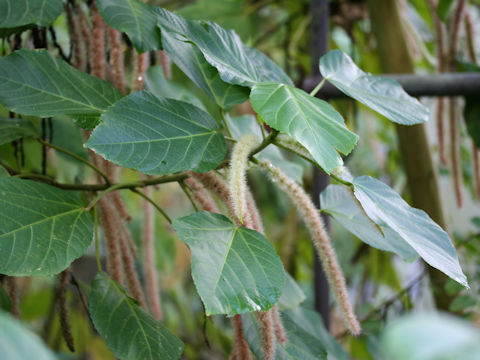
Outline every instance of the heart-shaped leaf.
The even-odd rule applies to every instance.
[[[0,145],[5,144],[18,139],[30,137],[38,137],[39,135],[36,130],[28,120],[24,119],[20,119],[0,118]]]
[[[128,36],[139,52],[143,52],[160,49],[161,45],[161,39],[160,32],[157,26],[157,17],[153,10],[153,7],[138,0],[98,0],[97,3],[102,16],[107,24],[121,32],[125,32]]]
[[[267,81],[284,83],[289,85],[293,85],[291,80],[275,63],[262,53],[243,44],[239,36],[232,30],[228,31],[213,22],[205,22],[201,23],[193,21],[188,21],[165,10],[158,7],[156,10],[159,15],[161,27],[167,31],[181,35],[176,39],[194,43],[201,51],[208,62],[217,69],[222,79],[227,83],[245,86],[251,86],[257,83]]]
[[[301,90],[287,85],[276,83],[264,83],[253,86],[250,96],[251,106],[263,119],[268,125],[278,130],[286,132],[299,142],[309,151],[316,162],[328,173],[344,163],[336,150],[347,155],[354,147],[358,139],[357,135],[353,133],[345,126],[342,116],[332,107],[324,101],[313,97]]]
[[[450,277],[468,288],[467,280],[461,269],[455,249],[447,233],[428,216],[424,211],[411,207],[394,191],[387,185],[380,181],[368,176],[362,176],[354,179],[353,183],[355,197],[359,200],[367,215],[377,224],[381,226],[387,226],[395,232],[415,250],[427,263],[443,272]]]
[[[108,346],[117,357],[128,360],[145,360],[156,359],[175,360],[180,358],[183,350],[183,343],[167,329],[139,306],[137,302],[128,296],[122,287],[104,273],[100,272],[96,276],[92,284],[91,290],[88,296],[89,311],[93,322],[100,335],[104,338]]]
[[[91,120],[97,118],[106,109],[122,97],[121,93],[110,83],[82,72],[69,65],[64,61],[56,59],[45,50],[26,50],[22,49],[0,59],[0,103],[9,110],[19,114],[46,117],[61,115],[67,115],[76,119],[84,120],[86,115]],[[96,120],[90,126],[96,125]]]
[[[12,317],[8,314],[0,312],[0,350],[3,359],[14,360],[22,360],[34,358],[36,360],[54,360],[57,358],[54,355],[41,340],[39,337],[26,328],[17,320]]]
[[[329,52],[320,59],[320,71],[324,78],[330,82],[343,92],[393,121],[400,124],[409,125],[422,123],[428,120],[430,111],[417,100],[407,94],[396,80],[384,78],[365,73],[357,67],[350,57],[340,50],[334,50]]]
[[[412,261],[418,257],[417,253],[405,240],[389,227],[384,224],[380,225],[376,225],[364,212],[352,193],[344,186],[337,185],[330,185],[321,193],[320,200],[322,211],[331,216],[349,231],[361,240],[369,245],[381,250],[394,252],[407,261]],[[377,226],[381,228],[381,233]]]
[[[63,5],[62,0],[4,0],[0,2],[0,29],[8,29],[20,27],[27,25],[32,25],[47,26],[51,25],[63,10]]]
[[[0,273],[13,276],[48,275],[56,274],[64,270],[74,260],[84,254],[92,240],[93,228],[93,222],[90,214],[86,211],[78,193],[59,189],[42,183],[10,177],[0,178]]]
[[[245,87],[230,84],[222,80],[217,69],[208,63],[200,50],[195,46],[190,43],[182,41],[182,38],[177,33],[169,31],[171,24],[166,22],[167,18],[161,16],[159,22],[162,29],[162,44],[164,49],[175,64],[220,107],[227,109],[248,99],[249,89]],[[178,17],[178,19],[184,20]]]
[[[86,145],[114,163],[141,171],[147,174],[166,174],[190,169],[200,172],[204,172],[214,169],[224,158],[226,151],[225,141],[216,122],[206,112],[191,104],[171,99],[159,98],[146,91],[139,91],[131,94],[118,102],[107,110],[101,117],[102,121],[98,127],[93,131],[89,140]]]
[[[206,315],[221,314],[233,315],[253,311],[265,311],[272,307],[279,299],[283,291],[285,283],[285,273],[281,260],[268,240],[261,234],[253,230],[242,227],[236,227],[229,219],[222,215],[202,211],[197,213],[175,220],[173,226],[182,241],[188,245],[192,254],[192,275],[198,292],[204,303]]]

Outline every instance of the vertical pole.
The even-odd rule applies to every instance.
[[[326,53],[328,49],[329,27],[329,5],[328,0],[311,0],[310,10],[312,17],[310,32],[310,56],[312,64],[311,72],[311,76],[320,75],[318,64],[320,57]],[[315,307],[322,317],[325,327],[329,330],[330,324],[329,287],[325,273],[314,250],[314,285]],[[311,191],[312,198],[316,206],[319,207],[319,196],[322,190],[328,186],[329,182],[329,176],[314,166],[313,183]],[[330,231],[330,225],[328,217],[322,213],[323,220],[325,221],[326,230]]]

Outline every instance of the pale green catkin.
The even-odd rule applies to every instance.
[[[247,208],[247,193],[246,172],[248,165],[248,158],[250,153],[259,145],[259,141],[254,134],[248,134],[239,140],[234,146],[230,163],[228,183],[229,184],[231,200],[233,204],[234,213],[243,225],[248,220],[249,214]]]
[[[353,335],[359,335],[361,331],[360,325],[355,315],[349,300],[344,276],[338,262],[333,248],[330,243],[329,237],[324,227],[323,221],[313,203],[302,187],[288,177],[269,162],[261,162],[260,167],[266,170],[274,181],[290,198],[294,203],[301,214],[306,225],[312,237],[314,244],[338,303],[346,326]]]

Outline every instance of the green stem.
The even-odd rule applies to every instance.
[[[236,139],[229,137],[225,136],[224,138],[226,139],[224,140],[235,143],[238,141]]]
[[[222,121],[225,128],[229,137],[232,138],[233,138],[232,134],[228,126],[226,118],[226,114],[224,110],[222,108],[220,111]]]
[[[178,183],[185,194],[189,200],[193,207],[196,212],[200,211],[199,210],[192,197],[190,193],[187,188],[186,184],[182,181],[179,181]]]
[[[134,188],[129,190],[137,194],[142,197],[154,206],[171,225],[172,221],[171,218],[167,215],[165,211],[156,204],[154,200],[145,194],[138,190]]]
[[[324,77],[321,82],[310,92],[310,95],[314,97],[319,91],[323,86],[326,80]]]
[[[262,142],[262,143],[253,150],[249,156],[250,159],[252,159],[254,155],[260,152],[261,151],[273,142],[277,136],[278,136],[279,132],[278,130],[273,130]]]
[[[120,184],[116,184],[109,187],[96,196],[89,204],[86,209],[88,211],[94,207],[97,203],[100,200],[106,195],[111,192],[119,189],[122,188],[123,183],[118,183]]]
[[[98,271],[102,271],[101,261],[100,256],[99,246],[98,227],[98,211],[96,205],[93,209],[94,225],[95,246],[96,254],[96,258]]]
[[[38,141],[43,145],[52,148],[69,156],[81,162],[89,167],[100,175],[105,180],[107,184],[111,184],[106,174],[94,165],[90,163],[90,162],[75,154],[65,149],[58,146],[45,141],[43,139],[39,138],[36,140]]]

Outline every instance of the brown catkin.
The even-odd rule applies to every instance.
[[[466,11],[467,0],[458,0],[453,14],[450,31],[449,37],[448,60],[448,66],[450,71],[453,71],[454,67],[455,58],[458,45],[459,36],[460,32],[460,28]]]
[[[273,322],[274,324],[275,334],[277,339],[280,344],[285,345],[287,341],[287,337],[285,331],[278,309],[277,305],[275,305],[271,310]]]
[[[143,245],[144,263],[146,279],[146,290],[147,298],[151,312],[155,318],[159,321],[163,319],[163,314],[161,305],[160,292],[158,287],[158,283],[155,259],[155,250],[154,241],[155,227],[154,210],[153,205],[146,200],[142,198],[142,207],[144,216],[143,229]],[[152,190],[150,187],[146,187],[144,191],[146,196],[151,196]]]
[[[243,334],[242,325],[242,320],[241,315],[238,314],[233,316],[232,321],[234,335],[233,338],[234,342],[233,343],[233,358],[237,360],[247,360],[251,359],[250,350],[247,342]]]
[[[199,181],[192,177],[185,179],[185,183],[192,189],[192,196],[196,204],[202,209],[206,211],[212,212],[219,213],[218,207],[216,205],[214,201],[208,192],[205,188]]]
[[[70,269],[68,268],[59,274],[59,280],[57,290],[57,296],[58,302],[60,323],[63,337],[68,347],[71,352],[75,352],[74,341],[71,331],[67,301],[66,295],[67,295],[68,286],[70,279]]]
[[[164,76],[168,79],[171,79],[172,76],[171,71],[171,63],[169,58],[166,52],[162,50],[161,50],[157,52],[157,53],[159,57],[163,72]]]
[[[462,207],[463,203],[462,190],[461,192],[462,182],[461,161],[460,157],[460,153],[459,134],[456,113],[456,103],[455,98],[451,97],[449,99],[450,141],[450,150],[452,171],[454,187],[455,196],[458,208]]]
[[[72,65],[76,68],[82,71],[86,71],[86,65],[84,56],[85,48],[84,44],[80,30],[80,26],[78,18],[73,9],[71,5],[68,2],[65,7],[66,11],[67,25],[71,43],[72,41],[73,61]]]
[[[428,0],[428,4],[434,21],[436,38],[436,40],[437,72],[442,73],[446,71],[445,59],[446,57],[446,27],[438,15],[437,10],[437,3],[433,0]],[[448,164],[445,140],[445,97],[438,97],[437,101],[436,120],[438,144],[440,163],[444,166]]]
[[[110,27],[107,27],[107,37],[109,45],[110,51],[110,64],[112,68],[113,72],[113,83],[124,95],[126,91],[125,86],[125,82],[124,63],[122,45],[120,32]]]
[[[262,234],[265,234],[263,223],[251,191],[248,189],[246,192],[247,210],[250,215],[250,217],[252,224],[252,228]]]
[[[108,272],[113,279],[121,285],[123,282],[123,278],[120,247],[116,225],[114,222],[114,212],[107,198],[102,198],[99,202],[101,222],[103,227],[103,232],[106,243],[107,253],[107,264]]]
[[[145,75],[148,65],[149,57],[149,53],[146,52],[141,54],[135,53],[135,67],[133,81],[133,86],[132,91],[138,91],[143,89],[144,82],[145,80]]]
[[[87,59],[91,58],[90,57],[91,51],[91,41],[90,43],[91,35],[91,30],[86,15],[81,6],[79,2],[77,2],[74,7],[75,11],[75,15],[77,16],[78,20],[78,24],[81,37],[81,41],[83,45],[83,47],[86,51]],[[86,63],[85,66],[86,68]]]
[[[216,194],[225,205],[226,205],[229,212],[232,216],[236,224],[240,224],[239,220],[236,216],[234,207],[231,200],[230,190],[226,181],[218,175],[213,171],[205,173],[196,173],[192,172],[192,176],[196,179],[201,182],[204,187],[209,190]]]
[[[275,167],[269,162],[263,162],[259,165],[267,171],[273,180],[289,197],[296,206],[309,230],[319,257],[339,305],[345,324],[353,335],[359,335],[361,331],[360,324],[359,324],[349,300],[344,276],[337,260],[336,255],[330,241],[329,236],[324,227],[323,221],[313,203],[302,187],[292,180],[287,177],[281,170]]]
[[[105,32],[106,26],[104,20],[99,12],[95,1],[90,7],[91,18],[92,24],[92,28],[90,40],[91,41],[90,50],[90,58],[91,74],[102,79],[106,79],[106,68],[105,45]]]
[[[145,299],[142,289],[135,266],[135,261],[129,245],[128,240],[123,231],[119,231],[119,239],[120,245],[121,255],[123,266],[123,270],[125,274],[126,279],[128,288],[133,298],[135,298],[144,309],[147,310]]]
[[[272,314],[270,310],[265,312],[256,312],[256,316],[258,320],[260,331],[261,341],[262,345],[263,359],[268,360],[273,360],[275,357],[275,336],[274,327],[272,319]]]

